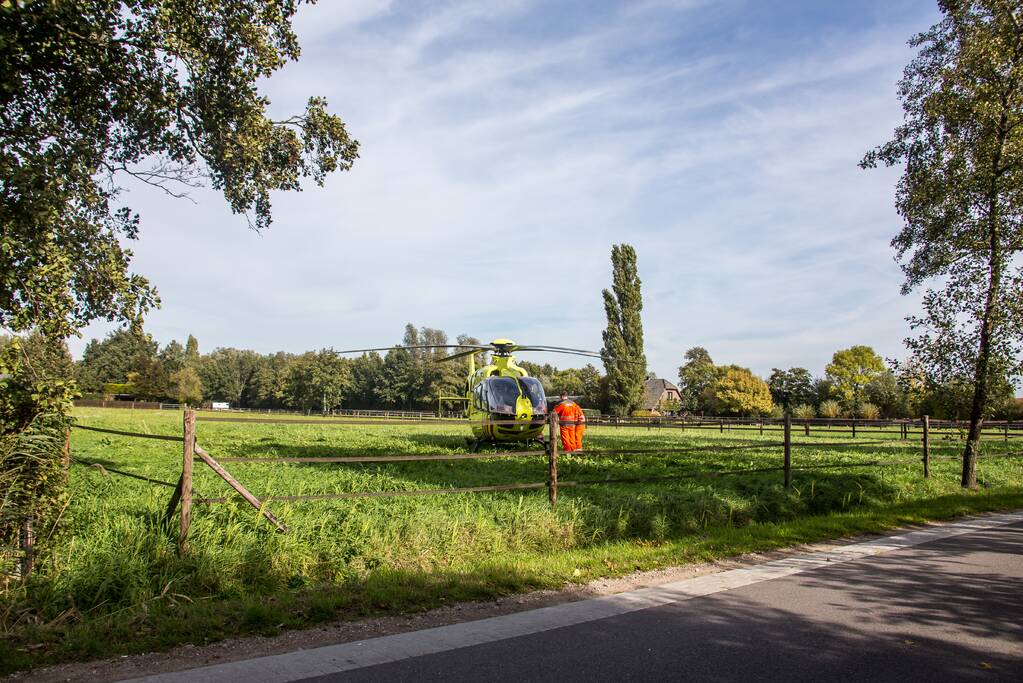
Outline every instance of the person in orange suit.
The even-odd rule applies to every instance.
[[[567,452],[581,450],[586,418],[581,408],[575,402],[570,400],[566,392],[561,392],[560,401],[554,409],[559,418],[560,432],[563,450]]]

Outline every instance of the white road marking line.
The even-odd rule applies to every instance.
[[[175,683],[194,682],[281,683],[340,672],[517,637],[620,615],[712,594],[824,567],[828,567],[933,541],[1022,522],[1022,511],[985,516],[818,552],[776,560],[752,567],[736,569],[628,592],[511,614],[406,633],[340,644],[134,679],[130,683]]]

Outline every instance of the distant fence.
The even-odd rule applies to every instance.
[[[177,483],[161,481],[76,458],[77,463],[175,489],[164,515],[169,529],[180,506],[178,538],[179,548],[186,549],[193,505],[227,503],[228,497],[200,497],[192,487],[194,461],[197,457],[281,532],[288,532],[287,526],[270,511],[267,504],[278,501],[314,501],[546,489],[551,506],[556,505],[559,488],[620,484],[668,482],[690,479],[781,472],[786,487],[791,486],[792,472],[804,470],[914,465],[922,467],[922,475],[928,478],[932,459],[931,446],[934,438],[951,439],[950,423],[931,421],[927,416],[917,421],[848,421],[843,425],[821,420],[732,420],[727,423],[722,419],[671,422],[662,420],[657,423],[622,421],[611,426],[632,427],[758,431],[781,431],[781,441],[756,440],[742,445],[677,446],[661,445],[655,448],[573,451],[572,456],[720,452],[781,448],[781,464],[772,467],[691,471],[665,476],[564,480],[558,479],[559,425],[557,414],[548,416],[546,450],[526,450],[509,452],[412,455],[403,454],[325,457],[226,457],[217,459],[197,444],[196,422],[251,422],[261,424],[365,424],[364,420],[279,420],[213,416],[197,418],[194,410],[185,410],[182,436],[142,434],[78,424],[76,428],[120,436],[181,442],[183,446],[182,472]],[[223,463],[246,464],[291,463],[322,464],[358,464],[517,458],[546,456],[546,476],[544,481],[468,487],[269,496],[257,498],[224,467]],[[852,462],[793,465],[792,449],[880,445],[913,447],[919,436],[919,457]],[[985,423],[987,441],[992,437],[1007,440],[1023,435],[1010,431],[1023,429],[1023,423]],[[839,442],[793,441],[793,430],[804,435],[849,435],[853,438]],[[852,440],[859,434],[885,434],[888,438]],[[379,420],[372,423],[401,424]],[[452,424],[434,417],[431,421]]]
[[[406,419],[410,420],[437,419],[439,415],[434,411],[365,410],[355,409],[333,409],[324,413],[320,411],[308,410],[245,408],[227,408],[221,409],[205,408],[219,412],[233,412],[251,414],[318,416],[330,417],[335,416]],[[88,407],[162,410],[181,410],[189,407],[185,404],[149,401],[104,400],[99,399],[78,399],[73,402],[76,407]]]
[[[172,407],[179,410],[182,406],[178,404],[167,404],[158,402],[146,401],[103,400],[99,399],[79,399],[74,401],[75,407],[93,407],[110,408],[143,409],[158,410],[167,407]]]
[[[353,417],[399,419],[415,421],[443,419],[436,412],[430,411],[374,410],[348,409],[332,409],[325,412],[314,410],[262,409],[256,408],[231,408],[229,409],[218,409],[217,412],[230,412],[256,415],[260,414],[273,415],[294,415],[325,418],[336,417]]]

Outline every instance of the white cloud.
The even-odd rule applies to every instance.
[[[926,23],[877,26],[805,41],[798,53],[759,55],[755,41],[724,40],[712,50],[686,48],[707,30],[706,23],[743,7],[689,3],[632,5],[599,21],[569,21],[541,3],[447,3],[434,13],[370,1],[353,3],[322,2],[299,17],[304,58],[267,84],[276,110],[298,109],[309,94],[325,94],[363,145],[354,171],[329,178],[326,187],[275,197],[275,226],[257,238],[209,192],[194,206],[139,192],[145,225],[136,265],[160,286],[165,307],[151,316],[148,327],[162,342],[194,332],[206,350],[216,345],[298,351],[322,346],[355,347],[396,342],[407,321],[488,338],[507,335],[520,341],[597,348],[604,323],[600,290],[610,284],[609,245],[623,241],[636,245],[644,285],[647,356],[658,375],[672,377],[686,347],[706,345],[716,360],[750,366],[759,373],[799,364],[819,373],[834,350],[856,343],[873,344],[883,355],[901,356],[902,318],[916,303],[898,296],[900,276],[887,243],[899,225],[891,204],[895,172],[856,169],[861,153],[887,138],[900,116],[893,85],[909,55],[903,40]]]
[[[293,24],[294,29],[302,38],[304,43],[308,44],[329,39],[371,19],[378,18],[389,13],[394,0],[322,0],[316,4],[299,9]]]

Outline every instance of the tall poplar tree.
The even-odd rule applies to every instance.
[[[1023,246],[1023,4],[1020,0],[938,0],[943,20],[909,42],[920,51],[906,68],[898,89],[905,115],[892,140],[865,155],[862,167],[904,165],[904,172],[896,188],[896,206],[905,226],[892,241],[906,277],[903,294],[936,279],[923,295],[924,315],[908,319],[919,335],[905,341],[936,384],[959,380],[973,384],[968,436],[963,455],[962,486],[975,487],[982,423],[989,410],[991,389],[998,376],[1020,376],[1020,351],[1023,346],[1023,269],[1018,256]]]
[[[643,349],[643,333],[641,317],[642,305],[641,282],[638,276],[636,252],[631,245],[612,245],[613,291],[603,290],[604,305],[607,318],[607,327],[603,334],[603,346],[601,354],[608,376],[608,404],[610,412],[617,415],[627,415],[641,402],[646,371],[646,361]]]

